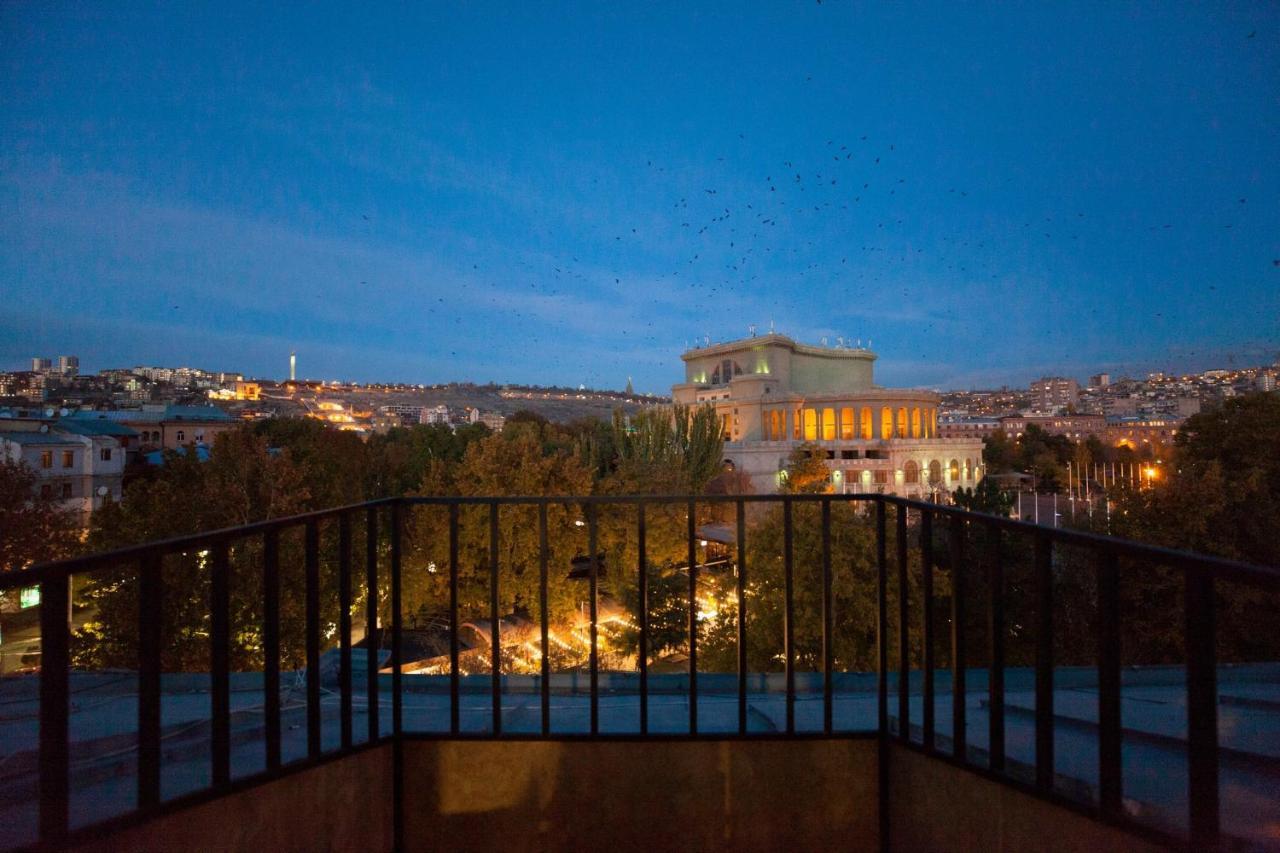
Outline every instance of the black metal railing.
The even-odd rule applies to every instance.
[[[1158,548],[1077,531],[1050,528],[887,495],[766,495],[754,496],[417,497],[382,500],[85,556],[0,576],[0,593],[37,584],[41,592],[38,773],[39,843],[55,844],[69,836],[71,635],[68,621],[73,577],[132,565],[137,577],[137,820],[169,804],[161,795],[162,610],[165,599],[165,557],[206,551],[209,572],[210,786],[194,797],[211,797],[374,744],[392,741],[398,760],[404,728],[402,538],[407,516],[423,507],[443,507],[447,514],[448,592],[448,737],[477,736],[463,730],[460,625],[460,511],[469,506],[487,510],[491,726],[483,736],[503,737],[499,514],[507,507],[536,508],[540,734],[551,737],[548,507],[573,505],[586,517],[589,737],[603,737],[600,724],[599,563],[600,509],[633,507],[637,557],[638,734],[649,735],[652,637],[648,550],[654,506],[685,508],[688,582],[688,736],[699,737],[698,509],[731,504],[736,528],[736,730],[715,737],[749,736],[748,667],[748,505],[781,504],[782,636],[785,724],[777,736],[797,735],[795,505],[819,506],[821,735],[842,734],[833,721],[836,620],[833,605],[832,506],[843,503],[863,508],[875,534],[876,595],[877,733],[882,747],[894,741],[1067,804],[1055,790],[1054,635],[1055,552],[1063,548],[1083,550],[1092,556],[1096,585],[1097,748],[1099,761],[1097,803],[1068,803],[1112,824],[1140,828],[1122,809],[1120,560],[1181,571],[1184,590],[1189,829],[1182,842],[1199,847],[1216,845],[1220,834],[1215,584],[1227,582],[1280,591],[1280,571]],[[260,548],[264,770],[234,779],[231,755],[230,554],[248,543]],[[1007,773],[1005,696],[1007,548],[1013,540],[1031,543],[1034,680],[1034,775],[1029,781]],[[281,537],[302,531],[306,758],[287,764],[282,760],[281,655]],[[323,749],[321,706],[321,534],[336,525],[337,631],[340,738],[336,748]],[[966,740],[966,675],[972,656],[969,583],[981,580],[986,593],[988,749],[980,762]],[[945,571],[951,704],[950,748],[939,743],[936,728],[937,574]],[[352,607],[360,593],[365,597],[367,735],[357,744],[353,725]],[[380,724],[379,606],[384,599],[390,612],[390,730]],[[919,680],[922,703],[918,738],[911,726],[911,617],[920,618]],[[364,516],[364,590],[354,588],[353,530]],[[896,668],[896,714],[891,719],[890,673]],[[896,599],[896,637],[890,631],[890,598]],[[397,815],[403,782],[396,759]],[[911,599],[912,579],[918,580],[919,602]],[[897,658],[891,664],[889,647],[896,638]]]

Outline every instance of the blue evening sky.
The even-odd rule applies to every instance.
[[[872,341],[881,383],[945,387],[1021,383],[1042,374],[1186,369],[1271,362],[1280,346],[1280,5],[1273,3],[826,3],[484,3],[297,5],[7,2],[0,6],[0,368],[22,368],[33,354],[79,353],[85,368],[164,363],[284,377],[291,348],[305,377],[371,380],[567,383],[662,392],[683,375],[678,353],[694,340],[745,337],[749,323],[799,337]]]

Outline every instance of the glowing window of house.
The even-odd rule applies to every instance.
[[[914,407],[911,412],[911,437],[918,438],[922,437],[921,411],[919,407]]]
[[[48,469],[53,467],[53,455],[52,451],[42,451],[40,458],[40,467],[43,469]]]
[[[929,482],[933,484],[940,483],[942,478],[942,470],[940,462],[937,460],[932,460],[929,464]]]
[[[836,411],[832,408],[824,408],[822,411],[822,439],[829,441],[836,439]]]
[[[802,436],[802,410],[797,408],[792,411],[792,438],[799,440]]]
[[[908,436],[908,410],[904,407],[900,407],[897,412],[896,433],[897,437],[904,437]]]
[[[854,409],[850,407],[845,407],[841,409],[840,427],[840,436],[841,440],[852,440],[854,437]]]
[[[952,459],[949,464],[949,479],[954,482],[960,478],[960,464],[958,460]]]
[[[71,468],[74,464],[74,451],[64,450],[62,453],[62,468]]]
[[[972,460],[969,458],[965,458],[963,467],[964,477],[967,480],[973,478]]]
[[[804,440],[809,441],[813,441],[817,439],[817,413],[815,409],[809,408],[803,409],[803,423],[804,427],[803,436]]]
[[[861,411],[861,438],[865,440],[869,440],[873,438],[873,414],[871,408],[863,408]]]
[[[883,407],[881,411],[881,438],[886,440],[892,438],[893,432],[893,410],[889,407]]]
[[[727,414],[720,415],[722,426],[722,433],[725,439],[730,438],[730,416]]]
[[[919,482],[919,467],[916,462],[909,460],[903,465],[904,479],[904,483],[913,484]]]
[[[937,430],[937,409],[930,409],[930,417],[929,436],[932,437],[936,436]]]

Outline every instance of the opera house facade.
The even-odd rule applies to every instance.
[[[834,492],[875,492],[936,499],[957,488],[975,486],[982,474],[982,442],[972,438],[938,438],[938,395],[930,391],[880,388],[873,381],[874,352],[864,348],[803,345],[782,334],[769,334],[685,351],[685,381],[672,387],[673,400],[679,404],[713,404],[724,426],[726,464],[750,477],[755,493],[774,493],[785,480],[788,457],[800,444],[811,443],[825,451]]]

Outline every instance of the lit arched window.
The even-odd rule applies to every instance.
[[[813,441],[817,439],[818,430],[817,421],[817,411],[812,408],[806,408],[803,410],[804,426],[804,432],[803,436],[805,441]]]
[[[929,480],[930,484],[940,484],[942,480],[942,470],[940,462],[937,460],[932,460],[929,464]]]
[[[861,437],[865,440],[869,440],[873,438],[873,414],[871,408],[863,408],[861,411]]]
[[[850,407],[845,407],[841,409],[840,429],[840,436],[841,440],[852,440],[854,437],[854,409]]]
[[[824,408],[822,411],[822,439],[826,441],[831,441],[836,439],[836,410],[832,408]]]
[[[883,407],[881,413],[881,439],[888,439],[892,438],[893,430],[893,410],[889,407]]]
[[[908,484],[918,483],[920,474],[919,466],[915,461],[909,460],[903,465],[904,478],[904,482]]]
[[[964,480],[971,480],[974,476],[971,457],[964,460]]]
[[[913,407],[911,414],[911,434],[912,438],[918,438],[922,437],[921,411],[919,407]]]
[[[961,471],[959,461],[956,459],[951,459],[949,465],[948,476],[949,482],[955,482],[959,479]]]
[[[908,436],[908,411],[906,407],[900,407],[897,411],[896,436],[904,438]]]

